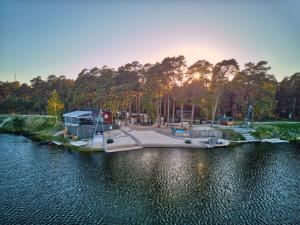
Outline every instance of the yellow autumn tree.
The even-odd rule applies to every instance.
[[[47,113],[50,115],[54,115],[56,117],[56,121],[55,124],[57,123],[57,119],[58,115],[62,112],[64,108],[64,104],[63,103],[59,98],[58,94],[56,90],[53,90],[50,97],[48,100],[47,105]]]

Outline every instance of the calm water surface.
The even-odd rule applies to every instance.
[[[232,151],[228,149],[201,150],[173,149],[145,149],[134,151],[115,153],[99,153],[93,154],[72,152],[35,144],[21,136],[0,134],[0,224],[185,224],[300,224],[300,156],[299,145],[289,144],[271,145],[267,144],[247,145],[237,147]]]

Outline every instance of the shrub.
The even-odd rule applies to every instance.
[[[24,131],[25,122],[23,118],[19,117],[13,117],[12,122],[14,130],[15,131]]]
[[[241,140],[245,140],[245,139],[241,134],[234,131],[230,129],[221,129],[222,133],[222,137],[225,139],[236,141]]]
[[[55,126],[55,117],[50,117],[35,116],[31,117],[28,117],[26,120],[26,130],[29,131],[38,131],[49,128]]]

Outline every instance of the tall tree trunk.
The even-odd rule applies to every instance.
[[[136,92],[135,99],[135,113],[137,113],[138,109],[138,92]]]
[[[164,105],[163,106],[163,115],[164,119],[163,123],[165,123],[166,119],[167,109],[166,111],[167,107],[167,100],[165,96],[164,95],[163,101]]]
[[[129,105],[129,116],[128,120],[129,118],[129,123],[131,123],[131,119],[132,109],[132,101],[130,98]]]
[[[213,126],[215,120],[215,116],[218,105],[220,93],[220,92],[218,89],[217,96],[213,110],[212,115],[212,117],[211,126]]]
[[[206,113],[205,111],[206,115],[206,120],[207,122],[209,117],[208,114],[209,116],[209,111],[207,101],[205,102],[205,106],[206,110],[205,108]]]
[[[160,128],[160,113],[161,101],[161,97],[158,102],[157,109],[157,127]]]
[[[177,101],[173,100],[173,104],[172,117],[172,122],[174,125],[175,121],[175,114],[176,102]]]
[[[183,127],[183,106],[184,106],[182,102],[181,104],[181,127]]]
[[[160,97],[159,110],[159,115],[160,115],[159,120],[160,126],[163,121],[161,121],[162,113],[162,100]]]
[[[141,110],[140,105],[141,97],[139,93],[139,91],[137,95],[138,95],[138,103],[137,101],[138,105],[138,111],[137,109],[138,115],[138,123],[140,123],[140,118]]]
[[[127,107],[125,110],[125,126],[129,125],[128,124],[127,110]]]
[[[191,126],[192,126],[194,119],[194,115],[195,105],[193,102],[192,106],[191,119]]]
[[[167,101],[167,127],[169,127],[169,124],[170,120],[169,122],[170,108],[170,97],[168,94]]]
[[[142,122],[144,125],[145,121],[145,115],[143,114],[145,114],[144,110],[145,112],[144,107],[142,107]],[[149,117],[149,115],[147,116]],[[149,120],[149,118],[147,119]]]

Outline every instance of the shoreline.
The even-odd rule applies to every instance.
[[[140,144],[143,146],[135,145],[124,145],[120,146],[120,145],[111,146],[111,148],[106,148],[107,146],[100,148],[92,148],[84,146],[75,146],[68,143],[62,143],[62,145],[56,145],[57,148],[61,148],[72,151],[77,152],[84,152],[88,153],[99,152],[105,152],[110,153],[123,151],[127,151],[136,150],[144,148],[172,148],[177,149],[175,148],[186,149],[211,149],[208,147],[204,147],[194,146],[190,144],[184,144],[180,145],[176,144]],[[39,145],[55,145],[52,140],[43,141],[37,134],[29,132],[11,131],[6,131],[0,130],[0,134],[7,134],[20,135]],[[232,141],[234,142],[229,142],[229,144],[225,146],[215,146],[212,148],[225,148],[225,147],[229,149],[238,145],[251,144],[269,144],[271,143],[255,142],[238,142]],[[300,140],[291,140],[288,144],[295,144],[300,143]]]
[[[30,132],[11,131],[5,131],[1,130],[0,133],[1,134],[9,134],[18,135],[22,136],[39,145],[55,145],[53,142],[56,140],[44,140],[39,137],[38,134]],[[81,147],[72,145],[69,143],[62,143],[62,145],[56,145],[56,147],[60,148],[64,148],[72,151],[83,152],[99,152],[104,151],[104,148],[97,148]],[[53,137],[55,137],[54,135]]]
[[[95,145],[94,141],[96,137],[86,140],[87,144],[83,146],[75,146],[61,136],[57,136],[58,127],[52,127],[56,129],[49,130],[45,129],[37,131],[15,131],[7,129],[0,129],[0,133],[20,135],[40,145],[55,145],[59,148],[64,148],[72,151],[83,152],[99,152],[104,151],[109,153],[113,152],[126,151],[147,148],[182,148],[195,149],[200,148],[204,149],[235,146],[243,144],[260,143],[264,142],[264,139],[256,139],[251,141],[247,140],[239,140],[239,141],[232,139],[217,138],[217,143],[209,143],[209,137],[202,138],[182,137],[173,136],[168,133],[153,127],[151,128],[138,127],[129,125],[130,126],[123,126],[119,129],[111,130],[104,133],[105,141],[103,146],[102,142]],[[113,143],[107,144],[106,139],[113,138]],[[299,143],[299,140],[288,140],[292,143]]]

